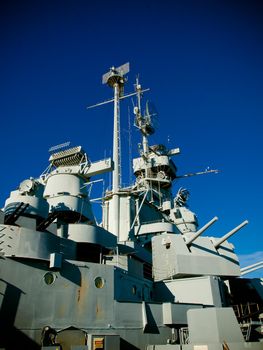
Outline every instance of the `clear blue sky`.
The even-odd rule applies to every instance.
[[[181,147],[181,153],[175,160],[181,174],[203,170],[208,166],[222,170],[218,175],[206,175],[179,181],[176,185],[186,187],[191,191],[190,208],[197,213],[201,226],[217,214],[219,220],[207,234],[221,236],[247,218],[251,222],[230,240],[235,245],[243,266],[263,259],[262,205],[263,137],[263,2],[251,0],[169,1],[105,1],[55,0],[11,1],[0,2],[0,71],[1,145],[0,201],[2,206],[9,192],[17,187],[22,180],[31,176],[36,177],[47,167],[48,147],[70,140],[73,145],[83,145],[92,160],[97,160],[109,155],[112,148],[112,109],[110,105],[87,111],[85,106],[110,98],[112,93],[108,87],[101,85],[101,76],[113,65],[117,66],[129,61],[131,65],[126,92],[133,90],[134,77],[139,73],[143,86],[152,88],[147,97],[154,101],[159,113],[159,128],[150,143],[169,143],[169,147]],[[127,102],[122,104],[123,153],[123,162],[128,169],[127,141],[128,105],[132,104]],[[133,131],[133,154],[136,155],[136,144],[139,139],[138,132]],[[126,170],[123,181],[127,183],[129,176]],[[262,270],[255,275],[262,277]]]

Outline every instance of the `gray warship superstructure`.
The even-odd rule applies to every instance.
[[[240,278],[243,273],[262,266],[262,262],[242,270],[233,245],[227,240],[248,222],[243,222],[220,239],[202,235],[218,218],[213,218],[205,225],[199,229],[196,216],[187,206],[188,190],[179,187],[175,196],[172,191],[173,180],[178,178],[174,157],[181,152],[179,148],[169,149],[162,145],[149,146],[149,136],[154,133],[153,116],[149,103],[142,114],[141,98],[143,91],[137,79],[134,93],[124,95],[123,88],[129,68],[127,64],[117,68],[112,67],[103,77],[103,82],[114,89],[114,97],[111,101],[114,105],[113,159],[105,159],[91,163],[86,152],[80,147],[69,148],[66,144],[52,149],[47,170],[37,179],[30,178],[23,181],[16,190],[12,191],[0,213],[0,349],[127,350],[219,350],[263,349],[262,334],[262,280]],[[137,103],[134,108],[135,125],[141,132],[142,144],[139,157],[133,160],[135,183],[128,187],[121,187],[120,140],[120,100],[133,95],[137,96]],[[92,183],[91,177],[112,171],[112,188],[105,193],[102,199],[102,223],[98,224],[94,216],[87,186]]]

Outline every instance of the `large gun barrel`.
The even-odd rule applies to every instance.
[[[244,275],[257,270],[263,268],[263,261],[259,261],[261,262],[258,262],[254,264],[244,267],[240,269],[241,271],[241,275]]]
[[[215,248],[217,248],[230,237],[238,231],[243,227],[248,224],[248,220],[246,220],[243,222],[235,228],[234,229],[230,231],[226,234],[214,244]]]
[[[186,244],[187,246],[191,245],[194,240],[198,237],[208,228],[216,221],[218,220],[218,217],[215,217],[206,224],[191,237],[186,240]]]

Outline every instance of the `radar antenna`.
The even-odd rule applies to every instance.
[[[49,148],[48,152],[52,154],[53,153],[61,150],[68,147],[69,146],[71,142],[69,141],[67,142],[53,146]]]
[[[142,90],[141,86],[139,83],[139,79],[137,76],[136,81],[135,87],[137,98],[137,106],[134,107],[135,121],[135,126],[141,131],[143,140],[142,145],[143,143],[143,153],[146,158],[149,150],[148,141],[148,136],[154,134],[155,130],[153,126],[153,118],[158,114],[154,112],[154,111],[151,104],[147,100],[144,115],[142,115],[141,108],[141,102],[142,92],[145,90]]]
[[[154,134],[156,128],[157,120],[157,116],[158,114],[154,105],[153,104],[153,103],[148,100],[147,99],[146,106],[146,107],[144,115],[145,126],[144,131],[147,135],[151,135]]]
[[[190,193],[187,189],[180,187],[174,199],[174,202],[175,206],[179,207],[186,206],[187,201],[189,197]]]

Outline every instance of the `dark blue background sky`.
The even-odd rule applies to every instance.
[[[190,207],[197,213],[201,226],[217,214],[220,220],[210,231],[211,235],[221,236],[247,218],[251,223],[231,239],[240,255],[242,266],[263,259],[262,219],[263,127],[263,1],[167,1],[55,1],[13,1],[0,2],[0,70],[1,146],[0,200],[2,205],[11,190],[17,187],[22,180],[31,176],[39,176],[47,165],[49,147],[69,140],[75,145],[82,144],[93,161],[110,155],[112,147],[112,105],[86,111],[86,106],[110,98],[112,93],[108,87],[101,85],[101,76],[113,65],[117,66],[129,61],[131,65],[126,92],[132,91],[135,77],[139,72],[143,86],[152,88],[147,97],[154,101],[159,113],[159,128],[150,143],[169,143],[169,147],[180,147],[182,152],[175,160],[181,174],[202,170],[208,166],[222,170],[218,175],[206,175],[179,181],[176,185],[189,188],[191,192]],[[132,109],[132,104],[125,101],[122,105],[123,153],[123,162],[128,170],[128,146],[127,142],[128,106]],[[133,153],[135,156],[140,135],[133,129]],[[123,181],[128,183],[129,175],[126,170]]]

